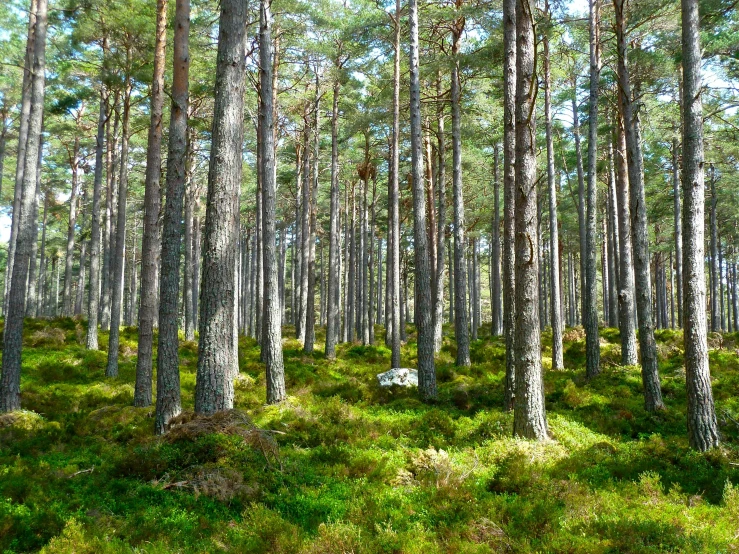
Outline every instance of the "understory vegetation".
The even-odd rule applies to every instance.
[[[681,331],[657,331],[662,387],[668,409],[655,415],[644,412],[639,368],[619,366],[618,330],[602,329],[603,374],[588,382],[584,377],[584,333],[577,327],[565,333],[565,371],[545,373],[546,406],[553,441],[537,443],[511,438],[512,414],[503,411],[504,344],[484,330],[472,346],[472,367],[454,367],[454,343],[447,335],[437,366],[440,399],[433,406],[418,402],[416,391],[380,389],[375,375],[389,367],[389,349],[340,344],[335,362],[303,354],[297,340],[283,339],[289,400],[279,405],[265,406],[264,372],[254,340],[240,338],[240,377],[236,383],[236,410],[207,417],[192,416],[197,343],[181,341],[181,377],[185,412],[166,436],[153,436],[153,408],[133,408],[137,330],[127,327],[121,334],[119,379],[104,378],[106,352],[85,350],[83,320],[27,320],[24,333],[23,411],[0,415],[0,551],[10,553],[42,550],[49,553],[162,552],[394,552],[431,554],[437,552],[733,552],[739,550],[739,399],[739,333],[709,337],[713,389],[724,443],[705,454],[688,448],[685,430],[686,403]],[[410,328],[402,365],[415,365],[415,336]]]

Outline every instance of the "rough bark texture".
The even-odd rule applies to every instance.
[[[504,196],[504,230],[502,260],[503,288],[503,330],[505,338],[506,352],[505,409],[510,410],[514,409],[515,391],[515,328],[516,324],[515,313],[515,213],[516,179],[515,170],[516,148],[515,126],[516,66],[516,0],[503,0],[504,50],[504,130],[503,149],[504,165],[503,174]]]
[[[275,205],[276,201],[274,125],[273,102],[271,15],[268,0],[262,0],[260,6],[260,83],[261,87],[260,106],[260,116],[262,124],[263,197],[263,235],[264,299],[264,336],[262,345],[264,362],[266,362],[267,402],[271,404],[283,401],[286,397],[280,321],[275,236]]]
[[[585,189],[579,118],[577,98],[577,77],[573,78],[573,97],[572,101],[573,123],[573,132],[575,144],[577,173],[578,181],[578,200],[577,204],[578,214],[579,246],[579,276],[580,286],[575,289],[580,291],[580,321],[583,322],[585,316],[584,293],[586,287],[585,274],[585,266],[586,234],[585,211]]]
[[[618,49],[619,100],[624,121],[630,194],[632,241],[635,277],[636,305],[639,329],[639,339],[641,354],[642,376],[647,411],[653,411],[664,408],[661,392],[657,361],[656,343],[654,337],[654,324],[652,314],[652,298],[648,242],[647,218],[644,187],[644,181],[638,119],[634,112],[627,61],[627,49],[625,0],[613,0],[616,13],[616,22]]]
[[[419,394],[425,401],[437,398],[437,391],[434,361],[434,334],[432,316],[430,264],[426,228],[426,211],[423,181],[423,166],[419,68],[419,25],[417,0],[409,0],[410,42],[410,117],[413,201],[414,211],[414,239],[416,298],[415,304],[417,317],[415,321],[418,337],[418,356]]]
[[[400,276],[400,249],[399,245],[400,227],[399,202],[399,151],[400,117],[399,107],[400,101],[400,76],[401,30],[400,26],[401,8],[400,0],[396,0],[396,8],[394,20],[394,59],[393,94],[393,125],[389,174],[389,185],[388,198],[390,214],[390,223],[389,252],[388,256],[389,274],[387,285],[390,290],[390,304],[388,311],[390,326],[391,368],[400,368],[401,333]]]
[[[560,286],[559,235],[557,211],[557,192],[554,176],[555,172],[551,104],[551,74],[549,40],[546,30],[543,38],[544,58],[545,110],[546,134],[547,164],[547,178],[549,201],[549,221],[550,229],[549,248],[551,309],[552,345],[552,370],[564,370],[562,337],[563,331]],[[545,9],[550,19],[549,5],[547,1]]]
[[[42,125],[45,83],[45,56],[47,17],[47,0],[38,0],[34,35],[33,54],[27,146],[24,162],[20,209],[14,213],[14,220],[18,219],[18,235],[15,252],[15,268],[9,290],[8,309],[5,319],[3,337],[2,370],[0,377],[0,412],[8,412],[21,409],[20,391],[22,339],[25,308],[26,284],[32,237],[32,217],[37,177],[39,145]]]
[[[110,325],[106,377],[118,377],[118,355],[122,300],[126,225],[126,211],[128,176],[129,125],[130,113],[130,97],[133,86],[129,71],[130,65],[130,50],[126,59],[127,71],[123,105],[121,150],[120,159],[120,175],[118,183],[118,196],[117,217],[115,233],[115,246],[111,260],[112,274],[110,281],[111,288]]]
[[[159,324],[157,364],[157,391],[155,421],[155,431],[158,435],[165,431],[171,418],[177,416],[181,412],[180,393],[178,322],[182,220],[187,169],[189,66],[189,0],[176,0],[174,26],[172,98],[168,146],[166,183],[167,191],[162,234],[159,316]],[[137,374],[137,393],[139,383]],[[150,385],[150,376],[146,384]]]
[[[325,354],[328,359],[334,359],[336,355],[336,344],[338,344],[341,319],[339,310],[340,296],[340,242],[339,211],[340,197],[338,157],[338,127],[340,82],[337,74],[333,84],[332,116],[331,121],[331,138],[332,142],[331,159],[330,219],[327,308],[327,323],[325,349]],[[341,62],[337,54],[335,65],[336,70],[339,71]]]
[[[313,129],[314,133],[313,158],[313,175],[308,184],[311,188],[310,203],[307,209],[310,217],[308,252],[308,281],[305,326],[305,333],[304,352],[312,353],[314,349],[316,308],[315,303],[316,281],[316,254],[317,210],[318,176],[319,142],[320,138],[319,121],[319,101],[320,95],[318,77],[316,77],[316,96],[315,100]],[[278,328],[281,334],[281,315]]]
[[[515,126],[516,144],[516,202],[516,264],[516,305],[516,385],[513,432],[517,436],[530,439],[543,440],[549,438],[545,413],[538,303],[538,259],[535,114],[533,91],[535,48],[532,7],[529,0],[516,0],[516,29],[517,33]]]
[[[589,34],[590,50],[590,80],[587,169],[587,196],[585,242],[583,256],[585,260],[585,280],[583,317],[586,336],[586,375],[591,378],[600,373],[600,345],[597,306],[596,244],[597,176],[597,129],[600,65],[599,42],[599,0],[590,0]]]
[[[157,277],[160,251],[159,228],[162,131],[162,115],[164,99],[164,79],[167,13],[167,0],[157,0],[157,12],[155,36],[153,77],[151,89],[150,121],[148,137],[144,201],[144,218],[142,246],[141,295],[138,323],[139,335],[137,351],[136,382],[134,396],[134,406],[142,407],[151,405],[153,327],[157,309]],[[175,22],[175,31],[179,30],[180,22]],[[170,134],[170,152],[173,138]],[[168,165],[174,161],[168,158]],[[176,110],[173,102],[173,115]],[[178,142],[178,136],[173,139]]]
[[[621,340],[621,355],[622,365],[636,365],[638,361],[636,337],[634,305],[635,301],[633,261],[632,257],[631,222],[629,203],[629,187],[623,118],[617,117],[617,148],[614,156],[619,210],[618,211],[620,240],[619,271],[619,324]]]
[[[243,109],[245,82],[245,27],[247,16],[247,6],[238,0],[223,0],[221,4],[220,25],[217,60],[211,153],[208,180],[208,197],[206,213],[199,323],[199,353],[196,379],[195,412],[207,414],[233,407],[233,373],[235,353],[232,346],[232,335],[234,300],[234,268],[236,248],[235,223],[238,213],[238,191],[241,184],[243,129]]]
[[[96,149],[91,222],[90,273],[90,283],[88,297],[88,325],[86,339],[86,349],[98,350],[98,318],[100,295],[100,254],[101,232],[100,220],[101,194],[103,175],[103,164],[107,98],[108,94],[105,86],[101,84],[98,123],[96,138]]]
[[[67,235],[65,255],[65,264],[63,298],[63,315],[69,317],[73,316],[72,284],[72,276],[74,257],[74,252],[78,196],[80,192],[79,187],[79,167],[80,161],[79,157],[80,145],[80,141],[79,136],[75,136],[73,148],[69,159],[71,168],[72,180],[71,192],[69,200],[70,205],[67,229]]]
[[[490,258],[490,281],[491,303],[492,333],[495,336],[499,336],[502,332],[501,276],[500,220],[500,191],[499,168],[499,145],[495,144],[493,148],[493,182],[494,206],[493,211],[492,238]]]
[[[677,292],[677,318],[678,326],[682,327],[683,323],[683,247],[682,226],[681,189],[679,159],[679,148],[678,139],[674,138],[672,144],[672,160],[673,182],[674,206],[674,233],[675,255],[675,272]]]
[[[458,52],[460,39],[463,25],[455,24],[452,34],[453,38],[452,52],[455,57],[451,80],[452,127],[453,159],[452,167],[453,173],[454,235],[455,308],[455,332],[457,347],[456,366],[470,366],[470,343],[468,313],[466,308],[467,298],[467,274],[465,260],[465,231],[464,202],[462,185],[461,136],[460,82]]]
[[[698,0],[682,0],[682,23],[683,67],[684,82],[682,104],[683,126],[683,178],[684,198],[683,243],[684,339],[687,395],[688,399],[687,427],[690,445],[702,452],[718,445],[720,440],[712,394],[708,357],[705,305],[704,222],[703,128],[701,90],[701,63]]]
[[[438,200],[438,211],[436,235],[436,269],[434,297],[434,348],[436,353],[440,352],[442,346],[444,299],[445,252],[444,247],[446,224],[446,161],[444,123],[444,103],[442,99],[442,81],[439,75],[436,84],[439,101],[437,109],[437,142],[438,162],[435,187]]]

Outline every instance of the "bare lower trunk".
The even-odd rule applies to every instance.
[[[151,91],[150,123],[148,137],[144,200],[144,219],[142,243],[141,298],[138,324],[139,336],[137,351],[136,382],[134,397],[134,406],[149,406],[152,401],[152,354],[154,321],[157,310],[157,278],[160,250],[159,228],[162,128],[162,115],[164,99],[164,80],[167,10],[167,0],[157,0],[157,12],[155,36],[153,77]],[[175,137],[174,141],[179,141],[179,137]]]
[[[67,316],[71,316],[73,311],[72,288],[72,273],[73,269],[76,223],[78,198],[79,190],[79,159],[80,141],[79,137],[75,137],[73,150],[70,156],[70,161],[72,177],[72,184],[71,193],[69,201],[70,205],[68,222],[66,248],[65,255],[65,265],[63,299],[63,315]]]
[[[683,69],[684,81],[682,110],[683,118],[683,167],[684,209],[683,233],[684,319],[684,339],[687,395],[688,399],[687,427],[690,445],[698,450],[705,451],[720,444],[712,393],[708,357],[705,306],[704,229],[703,132],[701,89],[701,61],[698,0],[682,0],[682,23]]]
[[[503,149],[504,167],[503,171],[504,199],[504,229],[502,263],[503,287],[503,328],[506,350],[506,369],[504,406],[506,410],[513,410],[515,398],[515,330],[516,324],[515,313],[515,270],[515,219],[516,177],[515,173],[516,143],[515,126],[516,122],[515,107],[516,85],[516,0],[503,0],[504,50],[504,128]]]
[[[415,323],[417,329],[419,394],[423,400],[434,400],[437,396],[436,376],[434,362],[434,334],[432,318],[430,262],[427,240],[426,211],[423,181],[423,171],[420,85],[419,78],[419,25],[417,0],[410,0],[409,7],[410,39],[410,116],[414,229],[415,279],[417,292],[415,305],[417,316]]]
[[[390,324],[391,368],[400,368],[401,328],[400,257],[399,168],[400,104],[400,66],[401,44],[401,30],[400,26],[401,8],[400,0],[396,0],[396,7],[394,19],[394,62],[393,85],[393,129],[392,133],[388,199],[390,215],[389,215],[391,230],[389,241],[389,252],[388,256],[389,276],[387,283],[390,303],[388,307],[388,317]]]
[[[0,412],[9,412],[21,409],[20,392],[22,341],[26,294],[26,283],[32,236],[32,217],[37,177],[39,144],[41,137],[44,101],[47,6],[46,0],[38,0],[36,14],[35,37],[33,48],[33,76],[31,80],[27,148],[25,155],[19,209],[14,214],[18,230],[13,273],[9,293],[8,310],[5,317],[3,338],[2,369],[0,376]]]
[[[627,65],[627,44],[624,0],[614,0],[617,24],[619,94],[625,132],[630,192],[630,202],[632,226],[632,241],[635,276],[636,306],[639,326],[639,339],[641,354],[642,376],[645,398],[645,409],[650,412],[664,408],[661,392],[657,363],[656,343],[654,337],[654,324],[652,314],[652,298],[648,243],[647,218],[645,199],[644,182],[638,118],[634,112],[631,96],[630,80]]]
[[[118,185],[118,197],[117,216],[115,236],[115,247],[112,253],[111,265],[112,269],[111,288],[110,327],[106,376],[111,377],[118,377],[118,361],[119,337],[121,317],[121,307],[123,291],[123,281],[126,225],[126,211],[128,176],[129,125],[130,113],[130,97],[133,86],[129,71],[131,54],[129,50],[127,54],[127,68],[124,97],[122,124],[122,132],[120,162],[120,175]]]
[[[159,314],[158,318],[159,328],[157,347],[157,392],[155,422],[155,433],[160,434],[165,431],[171,419],[181,412],[178,341],[180,262],[183,204],[187,177],[188,137],[189,70],[189,45],[190,5],[189,0],[176,0],[174,27],[172,99],[169,132],[166,181],[166,199],[162,232]],[[150,385],[150,376],[145,385]]]
[[[233,371],[236,353],[232,345],[234,294],[233,284],[236,243],[235,231],[238,214],[238,191],[241,184],[243,129],[243,108],[245,81],[245,27],[247,16],[247,6],[237,0],[222,0],[221,7],[210,164],[209,168],[201,299],[201,313],[199,319],[199,353],[196,379],[195,412],[208,414],[233,407]],[[271,168],[263,170],[263,179],[268,179],[272,174]],[[272,136],[271,126],[264,134]]]
[[[516,166],[515,170],[516,180],[516,300],[516,387],[513,432],[515,436],[544,441],[548,436],[544,397],[538,303],[538,264],[537,203],[535,125],[535,107],[533,95],[535,47],[532,6],[529,0],[516,0],[517,55],[516,60]]]
[[[260,103],[263,138],[262,142],[263,182],[263,248],[265,285],[264,290],[264,338],[262,346],[266,365],[267,402],[271,404],[282,402],[286,397],[280,323],[275,242],[275,198],[276,188],[274,168],[275,158],[273,99],[271,24],[271,14],[267,0],[262,0],[260,6],[260,80],[261,90]]]

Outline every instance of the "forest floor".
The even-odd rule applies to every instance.
[[[503,411],[504,347],[499,339],[483,338],[472,344],[472,368],[454,367],[454,343],[447,339],[437,362],[440,398],[433,407],[417,401],[415,391],[379,389],[375,375],[389,368],[390,352],[383,346],[340,345],[335,362],[302,354],[296,340],[285,338],[285,360],[289,400],[280,406],[265,406],[264,374],[255,342],[243,338],[240,343],[241,376],[236,385],[236,414],[186,422],[163,439],[153,436],[153,408],[132,408],[136,345],[136,329],[122,331],[120,379],[104,378],[105,353],[84,350],[84,323],[69,319],[26,321],[21,412],[0,416],[0,552],[42,551],[59,553],[154,552],[476,553],[489,552],[739,552],[739,350],[739,335],[711,336],[711,369],[724,446],[703,455],[688,448],[685,425],[686,395],[680,331],[658,331],[660,370],[667,410],[654,416],[643,411],[639,368],[619,367],[618,331],[602,329],[602,375],[589,382],[584,377],[584,337],[581,329],[567,329],[564,372],[545,372],[546,404],[553,441],[541,445],[511,438],[512,414]],[[182,395],[185,411],[193,408],[197,344],[181,342]],[[413,334],[403,351],[403,366],[414,367],[415,347]]]

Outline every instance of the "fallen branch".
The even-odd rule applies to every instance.
[[[83,470],[78,471],[70,475],[68,478],[72,478],[78,475],[88,473],[92,473],[94,470],[95,466],[92,466],[91,468]]]

